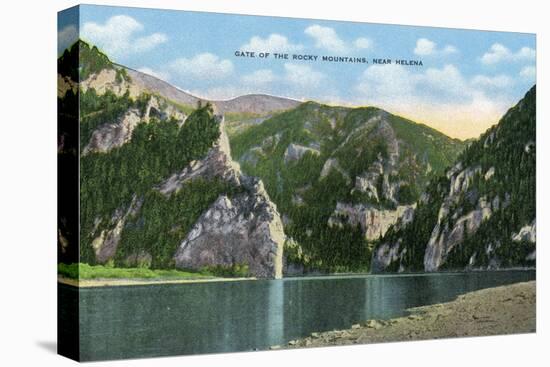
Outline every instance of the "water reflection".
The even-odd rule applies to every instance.
[[[251,281],[122,287],[91,288],[80,290],[79,315],[70,314],[71,307],[62,307],[78,301],[78,294],[73,287],[59,285],[59,296],[65,300],[60,309],[60,319],[69,320],[79,318],[81,359],[87,360],[128,358],[265,349],[272,345],[285,344],[288,340],[305,336],[314,331],[323,331],[350,327],[352,324],[373,318],[384,319],[404,315],[406,308],[452,300],[458,295],[472,290],[534,279],[535,271],[502,271],[461,274],[440,274],[405,276],[365,276],[288,279],[273,281]],[[70,334],[70,329],[60,332]]]

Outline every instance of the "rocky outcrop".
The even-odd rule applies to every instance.
[[[491,167],[484,175],[480,166],[468,167],[464,168],[460,161],[445,174],[450,181],[448,193],[439,209],[437,221],[426,247],[424,259],[424,270],[429,272],[438,270],[451,250],[462,242],[465,236],[475,233],[483,221],[489,219],[494,211],[499,209],[501,200],[497,197],[490,201],[485,196],[477,198],[477,190],[471,187],[475,177],[483,175],[486,180],[490,179],[494,174],[494,167]],[[467,213],[462,213],[462,208],[456,206],[462,198],[476,206],[474,210]]]
[[[247,184],[249,191],[230,198],[225,195],[220,196],[199,219],[186,237],[181,243],[174,257],[177,267],[185,269],[200,269],[206,266],[219,265],[223,266],[248,265],[251,275],[263,278],[281,278],[283,265],[283,249],[285,238],[282,222],[275,206],[269,199],[261,181],[255,181]]]
[[[256,166],[260,159],[264,158],[268,155],[273,152],[279,143],[281,138],[281,134],[274,134],[276,135],[269,136],[264,139],[259,146],[255,146],[251,148],[242,155],[239,160],[240,163],[247,164],[253,167]]]
[[[224,129],[224,122],[222,117],[218,117],[220,121],[220,137],[216,144],[209,151],[204,159],[197,161],[193,161],[181,171],[172,175],[157,186],[158,191],[166,195],[176,192],[188,181],[198,177],[202,178],[206,180],[219,179],[223,180],[237,186],[241,184],[241,171],[238,163],[234,162],[231,158],[230,148],[228,139]]]
[[[401,264],[403,256],[406,254],[407,250],[406,248],[402,248],[402,243],[401,238],[394,243],[389,243],[387,242],[380,245],[374,251],[371,263],[371,271],[374,273],[378,273],[383,271],[387,269],[390,265],[395,263],[399,264],[399,269],[398,267],[397,272],[401,272],[405,270]]]
[[[94,89],[98,95],[102,95],[109,91],[113,92],[115,95],[120,96],[124,95],[128,90],[130,97],[135,98],[147,91],[146,89],[137,84],[122,78],[117,78],[117,72],[116,68],[111,68],[109,69],[103,69],[98,73],[90,75],[87,79],[80,82],[80,86],[83,92],[85,92],[89,89]]]
[[[522,242],[526,241],[535,244],[536,242],[536,219],[533,219],[532,223],[524,226],[516,233],[512,233],[512,240],[515,242]],[[535,249],[526,256],[525,260],[530,261],[536,261],[536,249]]]
[[[300,145],[291,142],[285,151],[284,156],[284,160],[285,164],[292,161],[296,161],[302,158],[305,153],[309,152],[314,155],[320,155],[320,151],[317,149]]]
[[[130,141],[134,130],[140,122],[149,123],[152,118],[163,119],[173,118],[179,126],[183,125],[187,117],[186,115],[174,107],[165,103],[163,105],[156,96],[151,96],[148,101],[143,114],[136,108],[130,108],[117,122],[109,122],[101,125],[93,132],[89,142],[84,148],[82,154],[85,155],[91,153],[106,153],[113,149],[121,146]]]
[[[285,238],[282,221],[275,205],[271,201],[261,181],[242,175],[239,165],[232,160],[229,143],[224,128],[223,118],[219,116],[220,122],[220,138],[204,159],[193,162],[180,172],[171,176],[156,188],[167,197],[176,192],[188,181],[199,177],[206,180],[220,179],[243,188],[242,192],[233,196],[222,195],[203,213],[183,240],[174,256],[176,267],[184,269],[199,269],[210,266],[230,267],[236,265],[247,265],[252,276],[263,278],[280,278],[282,274],[282,258]]]
[[[424,267],[426,272],[437,271],[453,248],[461,243],[466,235],[470,235],[476,232],[482,222],[490,218],[492,211],[491,204],[483,197],[478,200],[477,208],[460,217],[452,224],[445,220],[447,211],[443,211],[443,206],[440,211],[440,218],[434,229],[427,245],[424,260]]]
[[[534,219],[532,223],[524,226],[517,232],[519,233],[513,233],[512,236],[512,240],[517,242],[526,241],[533,243],[536,243],[536,220]]]
[[[134,196],[128,208],[125,210],[121,208],[115,211],[107,225],[107,229],[102,229],[94,239],[91,244],[96,256],[96,261],[100,263],[104,263],[111,259],[115,256],[118,245],[120,241],[120,237],[125,224],[129,216],[135,215],[140,209],[143,201]],[[101,224],[101,218],[96,221],[96,227]]]
[[[153,118],[157,119],[162,120],[172,119],[176,121],[180,127],[181,127],[187,118],[187,115],[171,104],[155,96],[151,96],[148,101],[143,115],[143,120],[148,123]]]
[[[93,132],[89,142],[83,150],[82,154],[85,155],[91,153],[105,153],[117,147],[120,147],[131,139],[132,133],[135,128],[141,121],[141,117],[139,111],[136,109],[129,109],[118,122],[103,124]]]
[[[385,234],[389,227],[399,222],[404,225],[410,222],[413,218],[415,205],[404,205],[398,206],[395,210],[385,209],[379,209],[369,205],[361,204],[357,204],[337,203],[336,209],[329,219],[328,226],[337,226],[342,227],[345,223],[354,226],[359,224],[363,231],[367,240],[372,241],[376,240]]]

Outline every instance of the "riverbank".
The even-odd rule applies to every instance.
[[[536,281],[531,281],[470,292],[460,296],[456,300],[446,303],[438,304],[410,309],[410,315],[389,320],[369,320],[363,323],[352,325],[350,329],[316,333],[302,339],[290,341],[286,348],[331,346],[414,340],[493,335],[536,332]]]
[[[244,272],[234,268],[219,268],[213,267],[209,269],[204,269],[200,271],[187,271],[172,269],[126,268],[117,268],[113,266],[95,265],[91,265],[83,263],[66,264],[60,263],[58,266],[58,282],[64,284],[79,287],[127,286],[136,285],[167,284],[195,283],[229,281],[256,279],[253,277],[243,276]]]
[[[58,276],[58,283],[69,285],[76,287],[84,288],[122,286],[156,285],[165,284],[179,284],[198,283],[225,282],[249,280],[253,280],[257,279],[248,277],[244,278],[224,278],[220,277],[177,279],[164,279],[160,278],[156,279],[123,279],[119,278],[115,279],[81,279],[79,280]]]

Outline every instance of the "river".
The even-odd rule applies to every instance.
[[[280,280],[252,280],[185,284],[80,288],[58,284],[59,298],[64,300],[60,307],[60,317],[66,320],[79,320],[80,356],[82,361],[258,350],[264,350],[274,345],[282,345],[293,339],[306,336],[315,331],[349,328],[352,324],[371,319],[386,319],[404,315],[407,308],[449,301],[464,293],[480,289],[535,279],[535,270],[506,270],[481,272],[396,275],[364,275],[288,278]],[[79,301],[79,314],[68,313],[71,308],[63,306]],[[59,329],[62,337],[78,339],[67,330]]]

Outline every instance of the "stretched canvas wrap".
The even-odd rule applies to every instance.
[[[535,332],[536,190],[536,35],[500,32],[84,5],[60,11],[58,22],[58,353],[82,361],[307,347]]]

